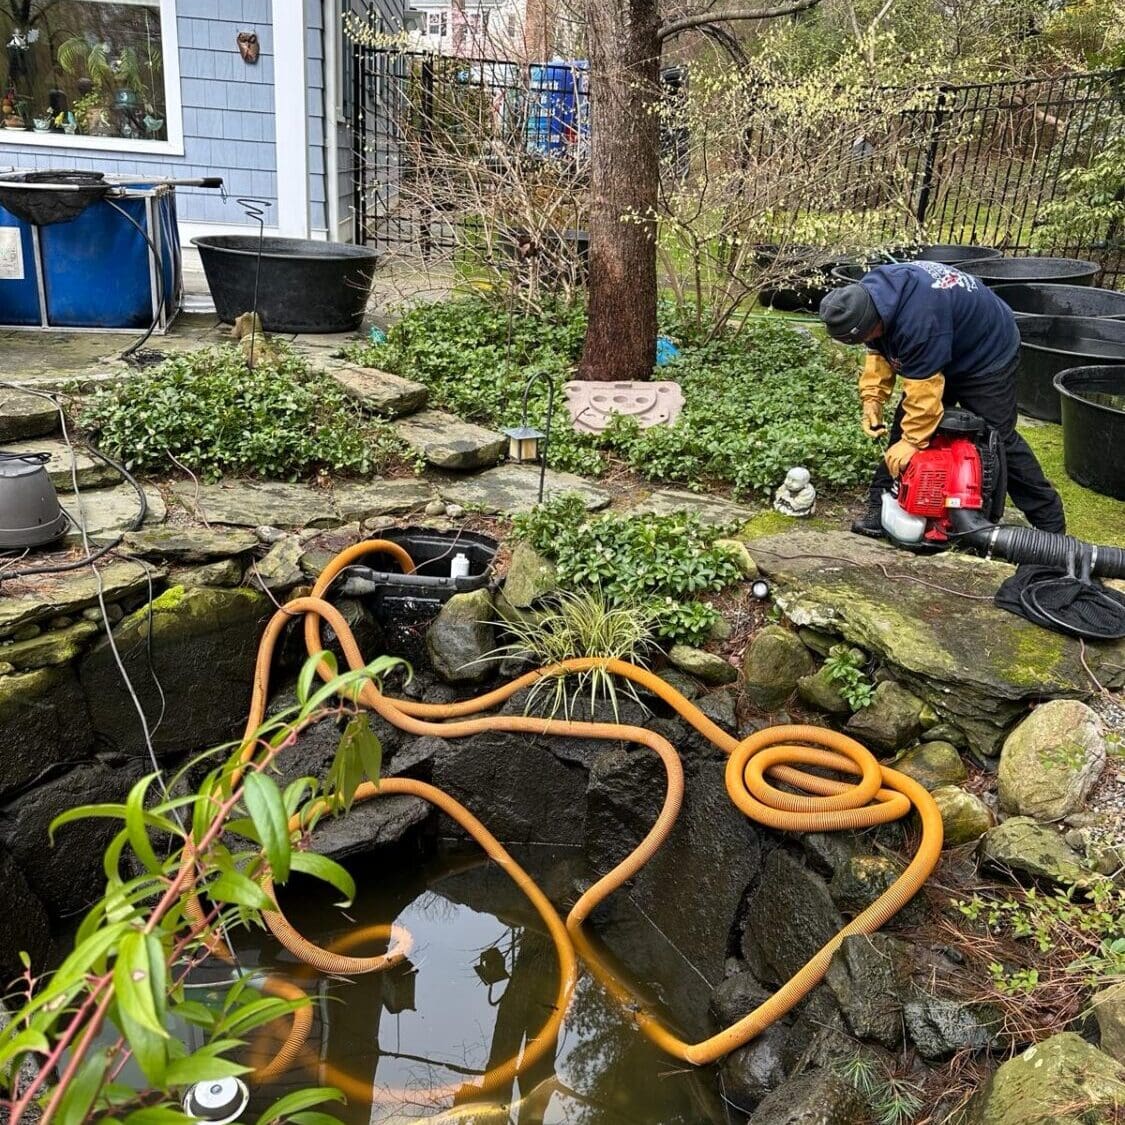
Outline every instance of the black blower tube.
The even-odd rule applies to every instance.
[[[1088,560],[1090,577],[1125,578],[1125,548],[1093,545],[1068,535],[1029,528],[994,525],[977,510],[950,509],[949,517],[957,533],[958,542],[965,542],[983,555],[999,557],[1016,564],[1036,564],[1048,566],[1065,572],[1074,564],[1083,572]]]

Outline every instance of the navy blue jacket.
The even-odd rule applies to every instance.
[[[1010,364],[1016,357],[1020,339],[1014,316],[1008,306],[980,280],[949,266],[924,261],[875,267],[859,283],[869,291],[884,327],[883,336],[867,342],[867,347],[883,356],[897,373],[906,378],[926,379],[941,371],[950,390],[966,384],[976,376],[992,375]]]

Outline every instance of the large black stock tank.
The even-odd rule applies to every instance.
[[[1125,364],[1125,321],[1105,319],[1031,315],[1017,318],[1021,341],[1019,367],[1017,373],[1017,403],[1022,412],[1046,421],[1059,422],[1061,418],[1058,394],[1055,387],[1055,377],[1063,370],[1095,364],[1106,365]]]
[[[1062,371],[1054,379],[1061,406],[1065,466],[1068,475],[1079,484],[1110,497],[1125,501],[1125,366],[1101,366],[1081,366]]]

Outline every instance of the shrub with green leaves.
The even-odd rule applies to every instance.
[[[742,575],[733,556],[714,544],[719,532],[702,524],[695,515],[588,515],[580,497],[563,494],[514,519],[516,535],[556,562],[559,585],[569,591],[599,589],[609,604],[642,607],[651,614],[656,635],[668,641],[698,644],[706,640],[718,617],[718,611],[699,599],[739,581]]]
[[[592,475],[602,472],[612,457],[646,477],[701,489],[709,484],[733,486],[736,494],[769,493],[796,463],[810,466],[818,485],[844,489],[866,481],[879,456],[877,447],[861,432],[856,394],[856,357],[780,319],[753,318],[738,331],[704,342],[683,341],[680,357],[659,373],[682,384],[686,406],[677,424],[642,430],[630,419],[618,419],[602,437],[575,435],[563,421],[555,424],[549,458],[551,466]],[[347,353],[354,362],[382,368],[426,384],[435,405],[494,428],[518,423],[525,382],[530,371],[545,371],[553,378],[560,407],[562,384],[570,378],[581,349],[586,316],[580,307],[562,306],[535,313],[509,311],[484,297],[414,307],[391,328],[385,344],[356,346]],[[540,382],[529,395],[530,421],[541,425],[546,413],[546,389]],[[687,331],[680,321],[666,326],[673,331]]]
[[[387,423],[369,419],[330,377],[311,369],[305,358],[276,342],[251,372],[241,351],[229,345],[176,356],[114,388],[97,393],[81,415],[82,424],[96,432],[100,447],[139,471],[168,471],[178,462],[205,479],[213,480],[230,473],[289,480],[323,469],[364,476],[384,470],[394,459],[405,457],[405,446]]]

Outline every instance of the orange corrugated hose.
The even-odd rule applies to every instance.
[[[575,980],[574,947],[611,994],[633,1011],[636,1024],[662,1051],[696,1066],[711,1063],[744,1044],[787,1013],[823,979],[832,956],[846,936],[876,931],[919,891],[939,860],[943,837],[940,813],[930,794],[917,782],[879,763],[861,744],[842,734],[812,726],[783,726],[765,730],[740,741],[726,733],[670,685],[643,668],[618,660],[576,659],[525,675],[476,699],[445,705],[390,700],[368,682],[359,693],[359,702],[409,734],[457,738],[492,730],[633,742],[655,751],[666,768],[666,795],[655,823],[635,850],[583,894],[567,916],[565,928],[540,890],[471,813],[445,793],[423,783],[394,777],[360,787],[356,800],[405,792],[433,803],[468,831],[529,897],[545,921],[559,956],[561,969],[557,1004],[542,1032],[521,1054],[457,1096],[497,1089],[530,1063],[535,1045],[545,1048],[563,1020]],[[614,723],[579,722],[521,716],[481,715],[542,678],[600,668],[633,682],[662,699],[729,757],[724,781],[731,800],[753,820],[782,831],[824,831],[861,828],[898,819],[914,807],[920,815],[922,834],[917,854],[891,887],[820,950],[790,981],[749,1015],[700,1043],[688,1043],[669,1032],[653,1013],[638,1008],[636,997],[609,967],[581,927],[594,909],[638,872],[662,846],[675,823],[683,798],[683,770],[678,754],[667,740],[642,728]],[[345,550],[325,568],[309,597],[296,599],[275,615],[267,627],[259,650],[242,758],[247,763],[255,754],[254,734],[265,716],[272,656],[282,630],[295,614],[305,614],[305,639],[310,656],[322,652],[321,620],[332,627],[350,669],[361,670],[367,665],[342,615],[322,597],[342,570],[359,558],[376,553],[390,554],[407,573],[414,564],[398,544],[373,539]],[[402,959],[408,938],[398,933],[395,948],[378,958],[353,958],[317,947],[296,933],[280,913],[269,913],[265,921],[288,951],[326,972],[353,972],[385,968]],[[805,772],[796,766],[824,767],[859,780],[845,783]],[[337,1073],[351,1092],[371,1096],[358,1081]],[[775,787],[774,780],[804,791],[796,794]],[[332,670],[323,662],[318,673],[328,681]]]

